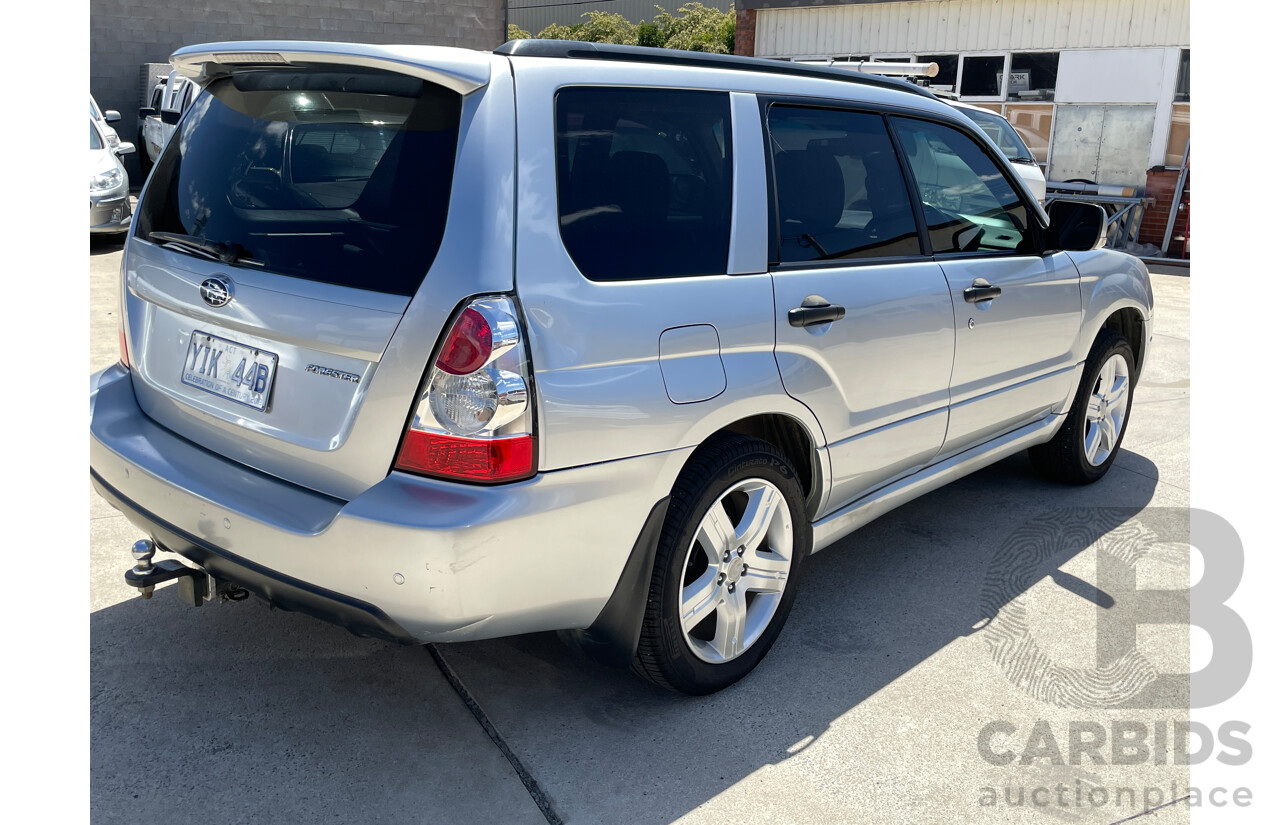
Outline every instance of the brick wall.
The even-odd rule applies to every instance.
[[[124,141],[136,139],[136,113],[141,104],[141,64],[166,62],[170,54],[181,46],[214,41],[267,39],[320,40],[390,44],[446,45],[491,50],[505,41],[506,0],[362,0],[193,0],[173,4],[171,0],[90,0],[91,53],[90,90],[102,108],[118,110],[123,117],[116,127]]]
[[[736,23],[734,41],[734,54],[744,56],[755,56],[756,10],[736,10]]]
[[[1158,246],[1162,244],[1175,192],[1180,171],[1176,168],[1154,167],[1147,172],[1145,195],[1155,199],[1155,203],[1148,207],[1144,213],[1138,236],[1139,243],[1153,244]],[[1169,257],[1183,257],[1183,244],[1175,239],[1186,234],[1188,217],[1187,211],[1179,211],[1174,224],[1173,239],[1168,250]],[[1190,174],[1189,172],[1181,202],[1188,203],[1190,199]]]

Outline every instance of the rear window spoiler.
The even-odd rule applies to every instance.
[[[242,41],[191,45],[172,53],[170,62],[179,73],[203,86],[213,79],[230,74],[235,70],[253,66],[324,65],[346,65],[382,69],[416,77],[446,87],[464,96],[489,84],[491,55],[464,49],[429,46],[387,46],[299,41]]]

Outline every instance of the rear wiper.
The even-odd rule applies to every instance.
[[[166,245],[172,244],[206,256],[224,263],[234,263],[242,258],[248,258],[248,251],[238,243],[227,243],[212,241],[199,237],[185,234],[157,231],[153,231],[148,234],[150,239]]]

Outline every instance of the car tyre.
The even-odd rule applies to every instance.
[[[633,668],[641,676],[672,690],[695,695],[717,692],[742,678],[762,660],[779,635],[795,597],[800,567],[812,544],[812,533],[805,509],[803,492],[795,471],[784,455],[771,444],[739,434],[716,435],[693,454],[674,486],[665,522],[659,539],[642,628]]]
[[[1128,424],[1132,401],[1132,386],[1136,371],[1132,347],[1126,339],[1114,330],[1103,330],[1094,343],[1086,362],[1083,377],[1066,419],[1052,441],[1028,449],[1035,471],[1046,479],[1067,484],[1089,484],[1104,476],[1117,456]]]

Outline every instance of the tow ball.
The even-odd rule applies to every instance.
[[[189,567],[176,560],[163,560],[156,563],[151,562],[157,550],[152,540],[143,539],[134,543],[131,550],[136,565],[125,573],[125,583],[138,589],[143,599],[151,599],[156,585],[173,580],[178,581],[180,595],[187,604],[198,607],[206,602],[215,600],[240,601],[249,596],[247,591],[216,580],[206,571],[200,568]]]

